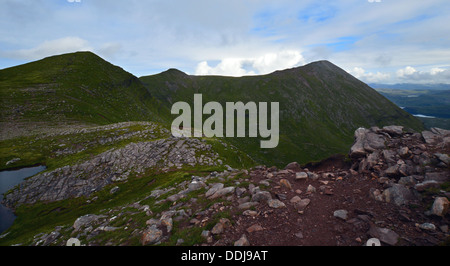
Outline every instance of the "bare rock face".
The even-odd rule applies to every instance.
[[[422,132],[422,136],[426,143],[428,144],[432,144],[441,143],[445,146],[449,144],[450,142],[450,130],[446,130],[437,128],[432,128],[431,131],[424,131]]]
[[[385,190],[384,189],[383,195],[385,199],[386,202],[391,202],[397,205],[405,205],[409,203],[410,201],[414,201],[416,199],[412,192],[406,187],[400,184],[394,184],[393,186]]]
[[[384,135],[377,133],[378,129],[376,128],[366,129],[362,128],[358,128],[355,132],[355,142],[350,150],[350,157],[355,158],[363,157],[369,152],[373,152],[378,149],[384,149],[386,140]]]
[[[122,148],[112,149],[97,155],[86,161],[74,165],[61,167],[52,171],[41,173],[26,180],[8,194],[3,202],[7,207],[12,208],[22,204],[32,204],[39,201],[50,202],[89,195],[112,183],[126,181],[131,173],[142,173],[147,169],[157,167],[161,169],[166,169],[188,165],[219,165],[218,154],[211,150],[211,146],[198,139],[190,138],[184,139],[168,138],[154,141],[131,143]]]

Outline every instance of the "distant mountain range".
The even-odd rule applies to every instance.
[[[450,84],[414,84],[410,83],[392,84],[388,84],[370,83],[369,86],[376,89],[392,89],[413,90],[450,90]]]
[[[280,143],[276,149],[259,149],[259,139],[249,138],[226,138],[222,140],[230,142],[257,161],[269,165],[283,166],[292,161],[303,163],[320,160],[336,153],[346,153],[353,141],[353,132],[359,127],[384,126],[393,124],[416,130],[424,129],[422,123],[417,119],[388,100],[369,86],[328,61],[319,61],[300,67],[274,72],[268,75],[240,77],[206,76],[192,76],[175,69],[170,69],[162,73],[138,78],[119,67],[111,64],[91,52],[79,52],[50,57],[23,65],[0,70],[0,85],[2,134],[10,125],[21,124],[26,130],[28,123],[34,127],[46,127],[59,124],[83,124],[102,125],[126,121],[155,121],[167,128],[176,116],[170,114],[171,105],[178,101],[185,101],[192,104],[194,93],[202,93],[204,103],[209,101],[226,102],[280,102]]]

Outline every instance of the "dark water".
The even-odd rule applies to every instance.
[[[6,171],[0,171],[0,202],[3,198],[3,194],[15,186],[22,182],[25,178],[30,177],[46,169],[46,166],[35,166],[37,167],[24,168],[16,170]],[[12,211],[4,206],[0,204],[0,234],[10,227],[13,223],[16,217]]]

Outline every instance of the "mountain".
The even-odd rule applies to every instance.
[[[225,102],[280,102],[280,142],[277,148],[263,150],[259,148],[259,139],[243,138],[226,138],[231,142],[249,154],[258,161],[273,165],[282,166],[292,161],[297,161],[301,163],[322,159],[336,153],[345,153],[352,142],[354,130],[359,127],[381,126],[396,124],[418,130],[423,129],[420,121],[401,109],[368,86],[333,64],[327,61],[319,61],[304,66],[272,73],[267,75],[238,77],[210,76],[191,76],[173,68],[156,75],[146,76],[139,78],[153,95],[169,108],[177,101],[186,101],[192,106],[194,93],[201,93],[203,97],[203,102],[216,101],[225,106]]]
[[[380,89],[409,90],[450,90],[450,84],[418,84],[410,83],[390,84],[370,83],[369,85],[374,88],[376,89]]]
[[[246,77],[191,76],[173,68],[156,75],[138,78],[91,53],[82,52],[57,56],[0,71],[1,114],[0,165],[1,170],[40,164],[39,173],[28,177],[19,184],[5,184],[0,209],[13,208],[16,217],[9,212],[8,217],[14,222],[0,231],[0,245],[65,245],[76,239],[83,245],[171,245],[232,244],[245,233],[252,245],[311,245],[316,244],[359,245],[374,236],[383,240],[387,228],[392,228],[410,244],[422,244],[428,241],[417,228],[431,222],[439,226],[447,224],[448,215],[443,219],[426,218],[423,214],[439,201],[446,208],[442,197],[448,194],[448,143],[450,132],[439,129],[413,134],[409,129],[423,130],[421,123],[368,86],[328,61],[315,62],[302,67],[279,71],[267,75]],[[169,127],[174,116],[170,115],[171,105],[178,101],[187,101],[192,104],[194,93],[203,93],[203,102],[280,102],[280,143],[276,149],[260,149],[260,138],[179,138],[172,136]],[[429,231],[428,237],[436,244],[443,239],[444,233]],[[396,206],[398,200],[411,195],[406,206]],[[310,234],[318,225],[329,229],[318,234]],[[47,130],[36,134],[30,130],[37,127]],[[388,223],[375,223],[387,217],[392,217]],[[17,171],[1,171],[7,176]],[[403,126],[376,128],[392,124]],[[304,227],[298,227],[299,216]]]
[[[186,101],[192,105],[194,93],[203,93],[203,102],[216,101],[225,106],[225,102],[280,102],[280,144],[274,149],[260,149],[260,138],[224,138],[223,140],[239,148],[258,162],[279,166],[295,161],[302,163],[320,160],[337,153],[345,154],[352,142],[354,130],[359,127],[382,126],[394,124],[417,130],[423,129],[421,122],[396,106],[367,85],[350,75],[340,68],[327,61],[319,61],[301,67],[279,71],[267,75],[242,77],[204,76],[192,76],[175,69],[170,69],[160,74],[138,78],[90,52],[79,52],[55,56],[18,66],[0,70],[0,93],[2,101],[1,119],[3,139],[30,132],[35,128],[46,127],[62,124],[66,127],[80,124],[85,125],[104,125],[118,122],[133,121],[148,121],[159,122],[167,128],[176,116],[170,114],[171,105],[178,101]],[[7,149],[1,160],[7,162],[20,155],[11,155]]]
[[[0,120],[4,123],[41,123],[50,124],[67,123],[108,124],[113,122],[151,120],[156,121],[162,121],[166,111],[162,112],[160,104],[146,89],[136,77],[120,68],[109,63],[91,52],[79,52],[49,57],[41,60],[18,66],[0,70],[0,93],[2,106]]]

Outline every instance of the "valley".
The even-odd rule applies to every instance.
[[[261,76],[230,77],[218,76],[192,76],[175,69],[138,78],[88,51],[50,57],[23,65],[0,70],[1,117],[0,170],[8,170],[40,165],[46,170],[29,177],[3,195],[2,203],[18,216],[11,227],[0,233],[0,245],[64,245],[73,237],[85,245],[363,245],[371,236],[379,238],[387,245],[437,245],[446,241],[448,224],[447,204],[441,215],[424,215],[435,199],[448,197],[449,132],[435,128],[425,131],[421,121],[385,98],[373,89],[330,62],[322,61]],[[170,125],[178,116],[170,111],[174,103],[182,101],[191,106],[195,105],[194,94],[201,94],[204,102],[215,102],[223,106],[228,102],[279,102],[279,141],[276,148],[260,149],[260,138],[226,137],[199,134],[193,137],[173,136]],[[403,237],[403,241],[387,241],[377,232],[389,227]],[[333,226],[318,238],[314,223]],[[351,219],[334,218],[333,213],[344,208]],[[397,190],[408,195],[408,201],[397,205]],[[419,227],[426,223],[434,223],[435,229],[428,231]],[[386,220],[393,213],[403,213],[406,217]],[[279,238],[267,238],[275,233],[281,234]],[[300,224],[303,231],[292,231]],[[201,113],[201,121],[208,117]],[[401,224],[398,219],[408,219]]]

